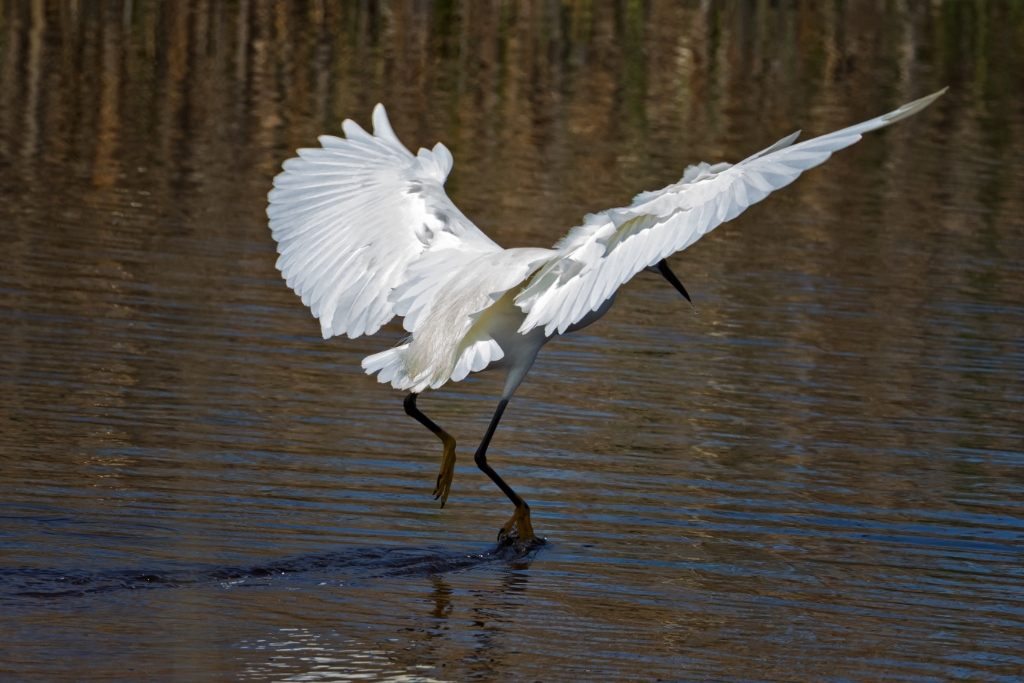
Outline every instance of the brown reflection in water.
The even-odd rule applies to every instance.
[[[9,164],[13,140],[27,170],[36,168],[43,150],[49,163],[88,158],[96,184],[111,184],[121,163],[158,162],[168,175],[218,162],[264,184],[286,154],[350,117],[366,122],[374,101],[386,102],[397,130],[414,145],[447,139],[459,160],[451,184],[485,225],[514,208],[517,225],[495,225],[524,241],[546,244],[579,219],[580,211],[627,199],[638,190],[677,178],[683,159],[729,159],[801,122],[815,134],[944,84],[962,88],[974,106],[1003,108],[1020,52],[1009,48],[1020,35],[1011,10],[1000,3],[895,3],[889,14],[860,3],[537,3],[398,3],[359,5],[329,0],[299,3],[279,0],[164,2],[47,3],[32,1],[5,4],[1,138]],[[598,205],[594,185],[613,193]],[[1002,61],[997,71],[987,65],[996,54]],[[563,210],[551,216],[552,197]],[[818,195],[805,181],[804,194]]]
[[[1019,272],[998,268],[1001,251],[1024,209],[1019,159],[1024,145],[1016,94],[1021,88],[1021,13],[1006,3],[728,3],[494,2],[357,4],[328,0],[298,3],[278,0],[89,3],[29,1],[4,3],[0,72],[0,154],[6,279],[40,293],[60,282],[47,304],[80,313],[83,331],[101,319],[144,320],[141,286],[199,302],[216,290],[222,304],[236,294],[205,263],[186,284],[179,273],[204,262],[197,250],[210,248],[235,277],[273,278],[269,255],[241,255],[222,245],[266,242],[262,198],[282,159],[350,116],[366,124],[374,101],[386,102],[398,133],[413,147],[444,139],[458,158],[449,186],[454,199],[485,229],[506,245],[549,245],[587,212],[627,201],[634,193],[676,179],[687,161],[738,159],[800,124],[808,135],[823,133],[949,84],[952,92],[925,119],[885,132],[884,143],[867,143],[740,220],[685,260],[697,278],[777,269],[822,278],[871,278],[871,291],[846,311],[864,316],[854,337],[834,317],[801,311],[777,328],[794,342],[791,359],[808,381],[838,353],[858,357],[864,339],[887,340],[845,387],[871,417],[890,418],[894,406],[919,402],[923,366],[959,363],[956,350],[936,348],[934,323],[912,312],[926,310],[947,287],[1001,299],[1022,289]],[[124,339],[119,358],[71,369],[82,383],[116,393],[149,372],[137,341]],[[166,356],[163,371],[201,392],[210,360]],[[799,206],[784,239],[749,238],[750,228]],[[869,187],[871,228],[853,239],[836,231],[842,216],[864,210]],[[731,310],[707,308],[699,321],[708,331],[736,325]],[[752,297],[747,282],[723,279],[721,294],[736,299]],[[39,387],[38,404],[60,405],[64,389]],[[24,314],[35,304],[8,292],[3,305]],[[969,272],[958,266],[962,240],[979,265]],[[3,333],[14,348],[28,343],[16,325]],[[792,251],[809,246],[826,256],[795,260]],[[764,319],[754,319],[736,333],[748,337]],[[779,427],[795,434],[806,425],[784,420]],[[991,159],[984,173],[964,159]],[[1010,351],[1010,335],[991,332]]]
[[[396,464],[436,468],[431,440],[401,414],[398,397],[359,374],[358,359],[399,336],[323,344],[301,303],[278,280],[264,212],[266,191],[282,160],[350,117],[367,126],[374,102],[385,102],[398,135],[413,149],[443,140],[456,157],[448,191],[468,216],[505,246],[549,246],[586,215],[677,179],[688,162],[738,160],[801,126],[808,137],[856,122],[949,84],[951,92],[924,115],[871,137],[677,258],[701,314],[685,318],[654,282],[638,277],[590,341],[552,343],[498,436],[500,459],[535,491],[546,526],[622,564],[552,559],[562,582],[514,571],[477,593],[468,574],[429,579],[424,611],[412,625],[378,614],[391,589],[342,605],[372,619],[429,631],[421,653],[457,651],[463,674],[511,669],[518,637],[554,658],[517,666],[570,666],[577,651],[606,656],[594,634],[629,650],[728,664],[756,679],[785,622],[794,626],[790,654],[817,640],[857,658],[880,657],[901,637],[910,662],[933,661],[944,644],[903,628],[935,617],[924,601],[864,614],[865,606],[945,595],[927,582],[953,551],[900,555],[907,548],[855,539],[845,528],[877,520],[885,533],[924,514],[1015,514],[1001,491],[1020,491],[1020,466],[1004,455],[1020,452],[1021,218],[1024,214],[1024,12],[1010,2],[715,2],[218,0],[22,0],[0,4],[0,200],[0,456],[5,484],[29,502],[74,510],[118,530],[126,518],[146,520],[153,535],[116,558],[206,561],[233,552],[279,554],[348,540],[489,538],[506,513],[470,473],[457,474],[455,502],[441,514],[425,500],[430,478]],[[467,400],[435,401],[433,414],[468,444],[480,433],[494,387],[487,379],[453,388]],[[993,606],[1014,575],[992,555],[985,578],[940,577],[973,614]],[[161,606],[215,644],[208,593]],[[779,671],[835,672],[825,650],[819,658],[775,660]],[[300,621],[324,607],[309,591],[289,619]],[[61,561],[63,549],[31,545],[45,566]],[[135,621],[104,623],[115,644]],[[635,569],[653,557],[691,567]],[[903,566],[904,593],[884,592]],[[400,614],[411,580],[387,607]],[[811,578],[792,569],[820,559]],[[446,635],[463,627],[469,647]],[[777,517],[799,504],[813,510]]]

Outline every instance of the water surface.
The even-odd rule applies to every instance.
[[[354,3],[288,0],[83,2],[3,2],[0,44],[0,675],[5,681],[226,680],[536,681],[715,680],[1021,680],[1024,663],[1024,461],[1020,411],[1024,390],[1024,14],[1018,2],[771,3],[567,2]],[[317,323],[280,279],[263,209],[279,163],[349,116],[367,126],[374,102],[385,102],[398,135],[413,149],[443,140],[457,160],[447,188],[460,209],[503,246],[549,246],[585,215],[677,180],[689,162],[739,160],[797,128],[812,136],[869,118],[948,85],[951,91],[922,115],[870,136],[671,260],[700,310],[697,316],[659,277],[637,275],[601,323],[547,346],[513,402],[491,447],[490,461],[530,503],[544,545],[527,554],[494,547],[493,536],[512,510],[471,461],[504,379],[484,374],[424,396],[419,405],[461,441],[452,497],[442,511],[431,498],[441,447],[401,409],[402,395],[362,375],[358,361],[402,338],[397,324],[370,338],[321,340]]]

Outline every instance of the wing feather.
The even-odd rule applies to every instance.
[[[794,145],[799,131],[735,165],[704,163],[688,168],[679,182],[657,191],[640,193],[630,206],[588,216],[582,226],[575,228],[556,247],[557,253],[535,276],[514,301],[527,315],[519,330],[523,333],[542,325],[547,333],[562,332],[604,303],[619,287],[639,271],[690,245],[725,221],[730,221],[749,207],[794,181],[801,173],[826,161],[833,153],[859,141],[864,133],[881,128],[921,111],[944,93],[945,89],[875,119]]]
[[[396,137],[382,104],[373,109],[373,135],[348,119],[342,125],[346,138],[320,136],[321,148],[298,149],[298,157],[286,161],[268,196],[270,227],[280,255],[276,264],[286,281],[320,321],[324,338],[345,333],[351,337],[374,333],[396,314],[392,292],[406,282],[409,266],[438,247],[448,251],[447,270],[435,276],[443,279],[459,264],[479,255],[502,250],[460,212],[444,193],[443,184],[453,164],[451,153],[441,144],[413,155]]]

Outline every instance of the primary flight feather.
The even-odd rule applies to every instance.
[[[454,466],[455,440],[416,407],[416,394],[494,367],[509,371],[501,401],[474,459],[517,507],[498,537],[534,538],[527,505],[486,463],[486,449],[504,409],[542,347],[551,337],[580,329],[600,318],[611,307],[618,289],[643,269],[659,272],[685,296],[690,298],[664,260],[829,158],[831,154],[857,142],[864,134],[918,113],[944,93],[944,89],[875,119],[797,144],[797,132],[734,165],[703,163],[687,168],[680,181],[657,191],[640,193],[629,206],[592,214],[551,249],[501,248],[474,225],[447,197],[443,185],[453,165],[452,155],[442,143],[413,155],[397,138],[380,103],[373,109],[373,135],[348,119],[342,125],[346,137],[320,136],[321,148],[298,149],[299,157],[285,162],[269,196],[270,227],[280,254],[277,265],[286,281],[319,320],[323,336],[373,334],[397,314],[411,337],[400,345],[363,359],[363,369],[399,389],[409,390],[405,410],[441,438],[445,454],[434,495],[446,502]]]

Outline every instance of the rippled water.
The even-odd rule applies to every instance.
[[[682,680],[1021,680],[1024,676],[1024,267],[1024,13],[1018,3],[604,3],[363,3],[269,0],[99,3],[26,1],[3,4],[0,37],[0,676],[4,681],[223,680],[555,681]],[[361,374],[358,361],[402,337],[396,324],[371,339],[321,341],[318,325],[279,278],[264,212],[266,191],[282,160],[350,117],[367,124],[373,102],[386,102],[397,133],[413,148],[443,140],[456,154],[448,191],[466,213],[504,246],[548,246],[585,215],[677,179],[689,162],[741,159],[798,127],[813,135],[863,120],[949,84],[950,92],[922,115],[870,137],[672,259],[700,314],[655,276],[638,275],[601,323],[548,345],[507,412],[490,451],[492,463],[530,502],[544,545],[525,554],[492,543],[510,505],[471,462],[503,380],[486,374],[424,396],[420,406],[461,441],[452,497],[442,511],[430,497],[441,453],[437,440],[403,413],[400,394]]]

